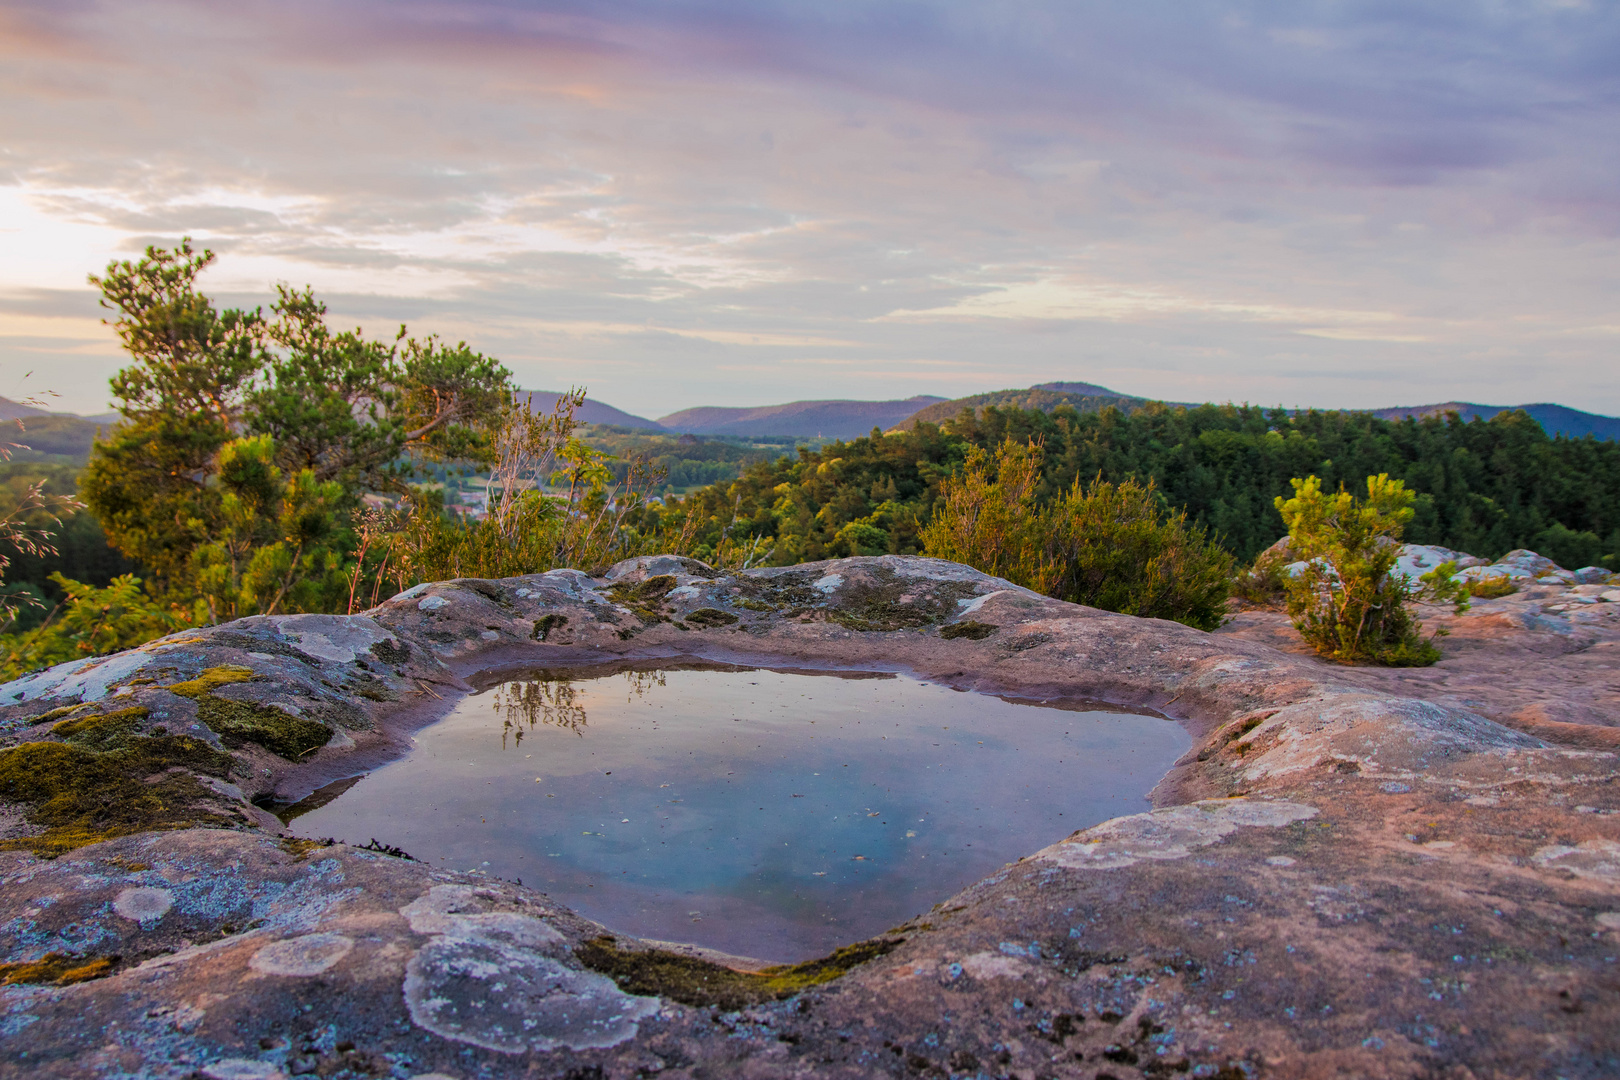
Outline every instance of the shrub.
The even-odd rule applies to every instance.
[[[1116,485],[1097,478],[1088,486],[1076,484],[1045,508],[1035,505],[1042,453],[1039,443],[1019,444],[1009,439],[998,448],[993,472],[986,452],[970,448],[963,472],[942,484],[943,506],[921,534],[928,554],[958,561],[1066,601],[1143,617],[1169,619],[1209,631],[1222,624],[1235,560],[1182,512],[1168,510],[1151,480],[1145,485],[1130,478]]]
[[[1258,556],[1250,568],[1236,577],[1233,584],[1233,594],[1247,603],[1263,607],[1269,607],[1285,603],[1289,578],[1285,568],[1291,560],[1289,556],[1273,549],[1267,549]]]
[[[65,591],[66,598],[42,625],[30,631],[0,636],[0,678],[9,679],[51,665],[127,649],[180,630],[208,622],[204,602],[196,599],[189,608],[179,603],[164,603],[143,591],[141,579],[128,575],[117,577],[105,589],[67,579],[58,573],[51,578]]]
[[[1512,577],[1504,575],[1473,579],[1467,583],[1468,594],[1473,598],[1490,599],[1503,597],[1517,592],[1518,587],[1516,582]]]
[[[1416,495],[1406,490],[1403,482],[1382,474],[1368,477],[1368,496],[1362,502],[1343,489],[1328,496],[1315,476],[1292,480],[1294,497],[1274,500],[1290,533],[1292,549],[1307,566],[1288,583],[1288,611],[1301,636],[1321,654],[1346,663],[1369,663],[1393,666],[1426,666],[1441,658],[1433,639],[1445,633],[1443,628],[1427,640],[1407,605],[1412,597],[1454,603],[1459,613],[1468,607],[1467,586],[1451,578],[1457,567],[1448,561],[1422,577],[1417,591],[1406,575],[1394,573],[1402,530],[1413,515],[1411,505]]]

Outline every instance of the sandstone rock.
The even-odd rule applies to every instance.
[[[1437,546],[1402,544],[1396,566],[1396,572],[1405,574],[1414,582],[1444,563],[1452,562],[1460,569],[1485,565],[1486,559]]]
[[[1549,559],[1527,550],[1517,548],[1492,564],[1470,566],[1459,573],[1456,577],[1471,581],[1506,579],[1525,584],[1532,583],[1571,586],[1582,583],[1577,573],[1565,570]]]
[[[1464,614],[1424,613],[1451,630],[1443,662],[1429,669],[1357,669],[1328,664],[1301,647],[1281,615],[1250,611],[1217,634],[1068,605],[939,560],[882,557],[735,573],[675,558],[630,560],[597,579],[575,571],[420,586],[360,616],[241,620],[0,686],[0,737],[81,753],[184,734],[206,748],[189,812],[215,828],[183,828],[173,812],[150,830],[47,848],[19,802],[12,850],[0,852],[0,1076],[487,1076],[1441,1076],[1606,1075],[1620,1055],[1617,754],[1620,714],[1620,606],[1537,584]],[[401,753],[411,730],[442,715],[469,684],[504,666],[682,658],[905,671],[961,689],[1158,708],[1188,726],[1196,747],[1155,790],[1156,810],[1111,821],[1031,852],[826,970],[838,978],[775,993],[761,977],[654,950],[571,913],[532,889],[352,847],[288,840],[249,797],[294,798]]]

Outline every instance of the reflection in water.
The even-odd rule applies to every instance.
[[[503,717],[502,747],[507,749],[510,736],[512,749],[521,746],[525,731],[543,725],[569,730],[582,737],[588,722],[585,706],[580,703],[578,690],[570,678],[560,676],[502,683],[494,690],[493,705],[495,712]],[[629,687],[626,703],[646,695],[650,689],[666,687],[665,671],[635,671],[623,672]]]
[[[520,746],[526,730],[532,731],[536,726],[544,725],[571,731],[582,738],[587,722],[586,709],[579,702],[577,689],[569,679],[546,679],[503,683],[494,692],[493,705],[496,713],[503,716],[502,745],[506,749],[508,736],[512,736],[512,746]]]
[[[293,822],[295,833],[397,845],[435,866],[521,879],[591,918],[636,936],[682,941],[776,961],[802,960],[893,927],[1016,858],[1099,821],[1148,808],[1144,796],[1189,744],[1180,726],[1156,717],[1016,704],[891,675],[844,678],[764,670],[678,670],[569,677],[556,673],[511,682],[467,699],[441,721],[417,733],[413,750]]]

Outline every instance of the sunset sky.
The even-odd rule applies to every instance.
[[[953,396],[1064,378],[1164,398],[1357,408],[1459,399],[1498,404],[1548,401],[1620,414],[1620,5],[1609,3],[888,2],[493,2],[0,0],[0,395],[56,390],[58,408],[99,413],[120,357],[84,275],[186,233],[221,255],[203,286],[227,305],[265,304],[276,281],[315,285],[340,323],[390,335],[401,321],[498,356],[527,387],[587,386],[593,397],[653,418],[699,404],[754,405],[811,397]]]

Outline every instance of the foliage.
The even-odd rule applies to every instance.
[[[1386,472],[1417,492],[1406,538],[1495,558],[1518,546],[1540,550],[1574,534],[1585,547],[1561,554],[1563,565],[1620,563],[1620,443],[1550,437],[1524,413],[1503,413],[1488,421],[1435,418],[1387,421],[1363,413],[1299,412],[1232,405],[1185,408],[1147,402],[1128,413],[1109,407],[1085,412],[1063,405],[1050,412],[991,405],[938,425],[920,421],[907,430],[798,449],[797,454],[749,466],[742,476],[668,500],[662,513],[689,516],[699,558],[712,558],[724,539],[759,541],[765,564],[778,565],[880,550],[879,533],[845,527],[857,521],[888,533],[886,552],[907,555],[921,550],[918,533],[940,504],[940,480],[960,467],[970,446],[992,451],[1009,437],[1021,443],[1037,439],[1045,449],[1034,500],[1041,506],[1063,497],[1077,480],[1153,482],[1162,498],[1244,560],[1252,559],[1279,537],[1272,499],[1290,491],[1289,479],[1313,473],[1330,486]],[[1591,537],[1598,537],[1603,557],[1591,558]]]
[[[29,553],[12,548],[0,592],[7,594],[28,592],[38,603],[20,602],[10,611],[9,625],[0,620],[0,632],[15,632],[37,627],[66,595],[51,577],[56,573],[105,588],[115,576],[139,571],[135,564],[111,549],[93,512],[81,510],[34,512],[22,517],[22,523],[52,532],[48,545]],[[47,494],[70,493],[76,489],[73,470],[67,466],[26,463],[0,463],[0,505],[19,506],[27,489],[42,481]],[[60,525],[50,523],[59,514]]]
[[[26,431],[26,444],[11,444],[8,456],[12,461],[34,463],[46,466],[65,466],[71,470],[82,468],[89,456],[93,442],[103,426],[94,421],[75,416],[44,415],[27,417],[22,423]]]
[[[942,479],[963,462],[969,443],[930,425],[919,425],[914,431],[886,436],[875,430],[870,437],[799,447],[796,455],[754,464],[737,480],[700,489],[683,498],[665,498],[663,506],[649,513],[669,533],[682,529],[692,538],[691,556],[726,566],[781,565],[859,554],[912,554],[920,551],[919,531],[932,515]]]
[[[1235,577],[1232,588],[1233,595],[1245,603],[1265,607],[1278,606],[1285,603],[1289,578],[1285,569],[1289,558],[1273,549],[1268,549],[1258,556],[1250,567]]]
[[[1205,630],[1222,624],[1234,559],[1182,512],[1168,512],[1151,481],[1145,485],[1129,479],[1116,485],[1096,478],[1088,487],[1076,482],[1061,499],[1039,507],[1034,495],[1040,476],[1042,447],[1009,439],[998,448],[993,471],[985,450],[970,448],[962,473],[943,483],[943,505],[921,535],[928,554],[961,562],[1067,601],[1145,617],[1173,619]]]
[[[1170,505],[1182,507],[1241,559],[1252,559],[1279,537],[1276,520],[1269,515],[1274,497],[1290,493],[1290,478],[1316,474],[1329,488],[1360,483],[1368,475],[1386,473],[1417,493],[1405,537],[1411,543],[1438,545],[1494,559],[1517,547],[1547,552],[1572,533],[1583,533],[1578,546],[1551,556],[1567,567],[1594,564],[1620,566],[1620,443],[1550,436],[1527,414],[1517,411],[1467,423],[1455,416],[1386,421],[1365,413],[1280,410],[1227,404],[1182,408],[1152,402],[1127,414],[1115,409],[1087,412],[1061,407],[1050,413],[986,408],[981,416],[963,415],[945,425],[951,435],[990,449],[1006,438],[1043,440],[1047,452],[1038,500],[1054,498],[1079,478],[1154,480]]]
[[[0,636],[0,678],[8,679],[51,665],[122,650],[207,621],[209,612],[201,598],[189,605],[157,601],[143,590],[141,580],[131,575],[118,576],[105,589],[75,581],[58,574],[51,575],[66,596],[48,621],[33,630]]]
[[[1469,580],[1467,587],[1470,597],[1480,599],[1494,599],[1513,594],[1518,591],[1518,585],[1512,577],[1504,575]]]
[[[285,478],[276,463],[276,443],[263,435],[233,440],[221,447],[215,462],[219,496],[219,523],[214,533],[192,553],[195,587],[207,605],[211,622],[225,621],[251,613],[333,610],[347,582],[343,551],[336,544],[344,492],[338,481],[319,481],[310,467]]]
[[[712,484],[728,484],[741,476],[753,465],[795,452],[799,445],[819,446],[827,440],[783,437],[738,438],[650,432],[603,424],[582,425],[581,438],[595,448],[611,455],[609,465],[618,481],[626,480],[629,461],[643,459],[649,468],[665,472],[664,493],[677,493]]]
[[[1342,662],[1408,666],[1432,665],[1441,656],[1432,639],[1426,640],[1407,605],[1413,582],[1394,572],[1402,531],[1413,516],[1414,494],[1399,480],[1380,474],[1367,477],[1367,498],[1359,501],[1341,486],[1335,495],[1325,494],[1317,476],[1293,480],[1294,497],[1274,501],[1290,534],[1290,545],[1307,566],[1288,584],[1288,611],[1303,638],[1321,654]],[[1452,580],[1457,566],[1448,562],[1422,577],[1418,595],[1429,600],[1454,603],[1459,613],[1468,607],[1466,585]]]
[[[1044,591],[1055,582],[1056,575],[1043,558],[1043,531],[1048,523],[1034,505],[1034,488],[1039,479],[1042,451],[1036,443],[1021,445],[1008,438],[998,449],[993,467],[988,452],[975,446],[969,449],[960,475],[946,480],[942,489],[943,505],[919,536],[928,555],[970,565],[988,574]]]
[[[48,477],[32,477],[19,484],[9,483],[0,500],[0,581],[9,586],[0,590],[0,629],[8,628],[17,622],[16,615],[22,608],[43,609],[45,599],[39,590],[18,589],[9,571],[16,556],[39,562],[59,554],[53,542],[63,517],[82,509],[83,505],[70,497],[47,492]],[[9,463],[13,452],[30,449],[24,444],[0,441],[0,463]],[[14,421],[19,432],[26,430],[21,419]]]
[[[468,577],[501,578],[565,567],[597,569],[633,555],[683,552],[690,544],[685,533],[660,530],[658,515],[649,513],[645,494],[660,483],[664,475],[636,459],[626,463],[622,481],[616,478],[611,457],[580,439],[574,413],[585,397],[582,389],[560,395],[551,414],[535,414],[518,394],[511,395],[490,443],[492,455],[489,514],[481,521],[463,522],[448,518],[429,500],[417,498],[409,515],[397,522],[397,531],[371,540],[383,566],[392,561],[399,583]]]
[[[1053,522],[1047,534],[1047,562],[1057,573],[1056,583],[1044,590],[1061,599],[1142,617],[1174,620],[1203,630],[1213,630],[1225,622],[1225,601],[1229,595],[1235,560],[1181,510],[1168,510],[1151,479],[1145,486],[1130,478],[1113,485],[1099,478],[1084,490],[1077,481],[1064,501],[1053,508]]]
[[[249,431],[274,436],[282,464],[290,470],[310,469],[319,481],[338,480],[347,488],[400,489],[399,456],[408,452],[436,460],[488,459],[489,423],[505,402],[508,373],[501,365],[459,343],[451,348],[432,336],[422,340],[408,338],[403,325],[392,342],[366,340],[360,330],[335,332],[326,325],[326,308],[307,287],[302,293],[279,285],[274,321],[265,325],[265,340],[275,347],[263,377],[245,398],[245,419]]]
[[[348,520],[365,490],[405,491],[403,454],[443,459],[488,456],[488,430],[506,390],[507,371],[464,346],[398,336],[393,342],[368,341],[358,332],[333,332],[314,294],[282,288],[270,314],[217,308],[195,285],[214,255],[194,252],[187,240],[171,252],[151,247],[138,262],[113,263],[96,283],[132,362],[111,382],[124,421],[95,446],[80,486],[115,548],[146,567],[158,592],[207,597],[218,618],[275,610],[333,610],[347,593]]]

